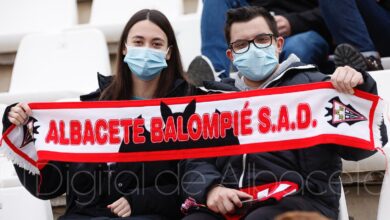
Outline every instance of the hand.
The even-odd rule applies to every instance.
[[[354,92],[353,88],[354,88],[358,85],[362,84],[364,82],[362,74],[354,69],[348,66],[343,66],[345,67],[338,67],[332,75],[331,78],[331,82],[337,91],[345,93],[354,94]]]
[[[222,186],[217,186],[213,188],[212,188],[207,195],[207,207],[214,212],[223,214],[232,213],[235,211],[235,207],[241,208],[242,204],[241,200],[247,200],[252,199],[252,196],[246,193],[242,192],[238,190],[226,188]]]
[[[111,212],[115,214],[120,217],[129,217],[131,214],[131,208],[129,202],[123,197],[122,197],[113,203],[107,206],[107,208],[111,209]]]
[[[9,113],[8,114],[8,120],[13,124],[17,126],[27,123],[29,116],[33,115],[32,114],[32,112],[30,108],[27,104],[22,103],[18,103],[17,105],[11,108]]]
[[[290,36],[291,34],[291,26],[287,18],[283,16],[277,15],[275,16],[274,16],[277,26],[279,34],[284,37]]]

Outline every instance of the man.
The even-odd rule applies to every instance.
[[[331,37],[323,20],[319,9],[317,0],[302,0],[296,1],[270,0],[204,0],[201,21],[201,31],[202,55],[195,58],[191,63],[188,70],[188,77],[194,85],[203,86],[202,81],[207,80],[211,80],[229,77],[231,62],[225,55],[226,47],[223,31],[224,24],[226,20],[226,13],[228,9],[237,8],[250,5],[263,7],[274,14],[279,34],[285,38],[285,45],[280,56],[280,61],[284,61],[292,52],[300,58],[303,63],[309,63],[323,66],[327,59]]]
[[[187,173],[183,177],[182,183],[184,196],[194,198],[196,202],[207,205],[208,212],[192,212],[184,219],[223,219],[222,215],[234,212],[243,205],[242,200],[250,200],[251,196],[236,189],[282,181],[289,181],[299,185],[298,193],[286,197],[275,204],[256,208],[245,215],[245,219],[272,219],[279,214],[289,211],[314,211],[332,219],[337,219],[341,186],[339,175],[341,168],[341,158],[352,160],[360,160],[373,154],[374,152],[328,144],[324,144],[305,149],[284,151],[207,159],[196,159],[183,161],[183,167]],[[319,73],[314,66],[301,64],[296,56],[292,55],[285,61],[279,64],[278,58],[283,47],[284,39],[279,37],[275,20],[265,9],[254,7],[244,7],[228,11],[225,33],[229,48],[225,53],[237,68],[239,72],[234,79],[225,79],[220,82],[205,82],[205,87],[209,89],[239,91],[302,84],[329,80],[329,76]],[[337,90],[352,94],[354,87],[376,94],[375,82],[368,74],[360,73],[349,67],[342,67],[337,69],[331,77],[331,81]],[[387,142],[383,136],[382,141]]]

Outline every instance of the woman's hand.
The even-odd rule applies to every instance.
[[[123,197],[122,197],[113,203],[107,206],[107,208],[111,209],[111,213],[112,212],[118,216],[121,217],[129,217],[131,214],[131,208],[129,202]]]
[[[32,113],[32,112],[30,108],[27,104],[23,103],[18,103],[17,105],[11,108],[9,113],[8,114],[8,120],[13,124],[17,126],[25,124],[28,120],[30,115],[31,117]]]

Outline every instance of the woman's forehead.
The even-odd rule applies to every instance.
[[[168,41],[167,36],[161,28],[152,22],[148,20],[143,20],[134,24],[132,28],[129,30],[128,39],[135,37],[141,37],[147,40],[152,40],[158,38],[159,38],[167,42]]]

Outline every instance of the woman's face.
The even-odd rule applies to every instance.
[[[168,51],[168,40],[166,35],[162,29],[161,29],[155,24],[148,20],[143,20],[133,25],[133,26],[129,31],[126,43],[127,46],[136,47],[145,47],[160,50],[164,52],[168,52],[166,57],[168,61],[170,57],[170,50]],[[126,46],[123,51],[123,55],[126,55],[127,50]]]

